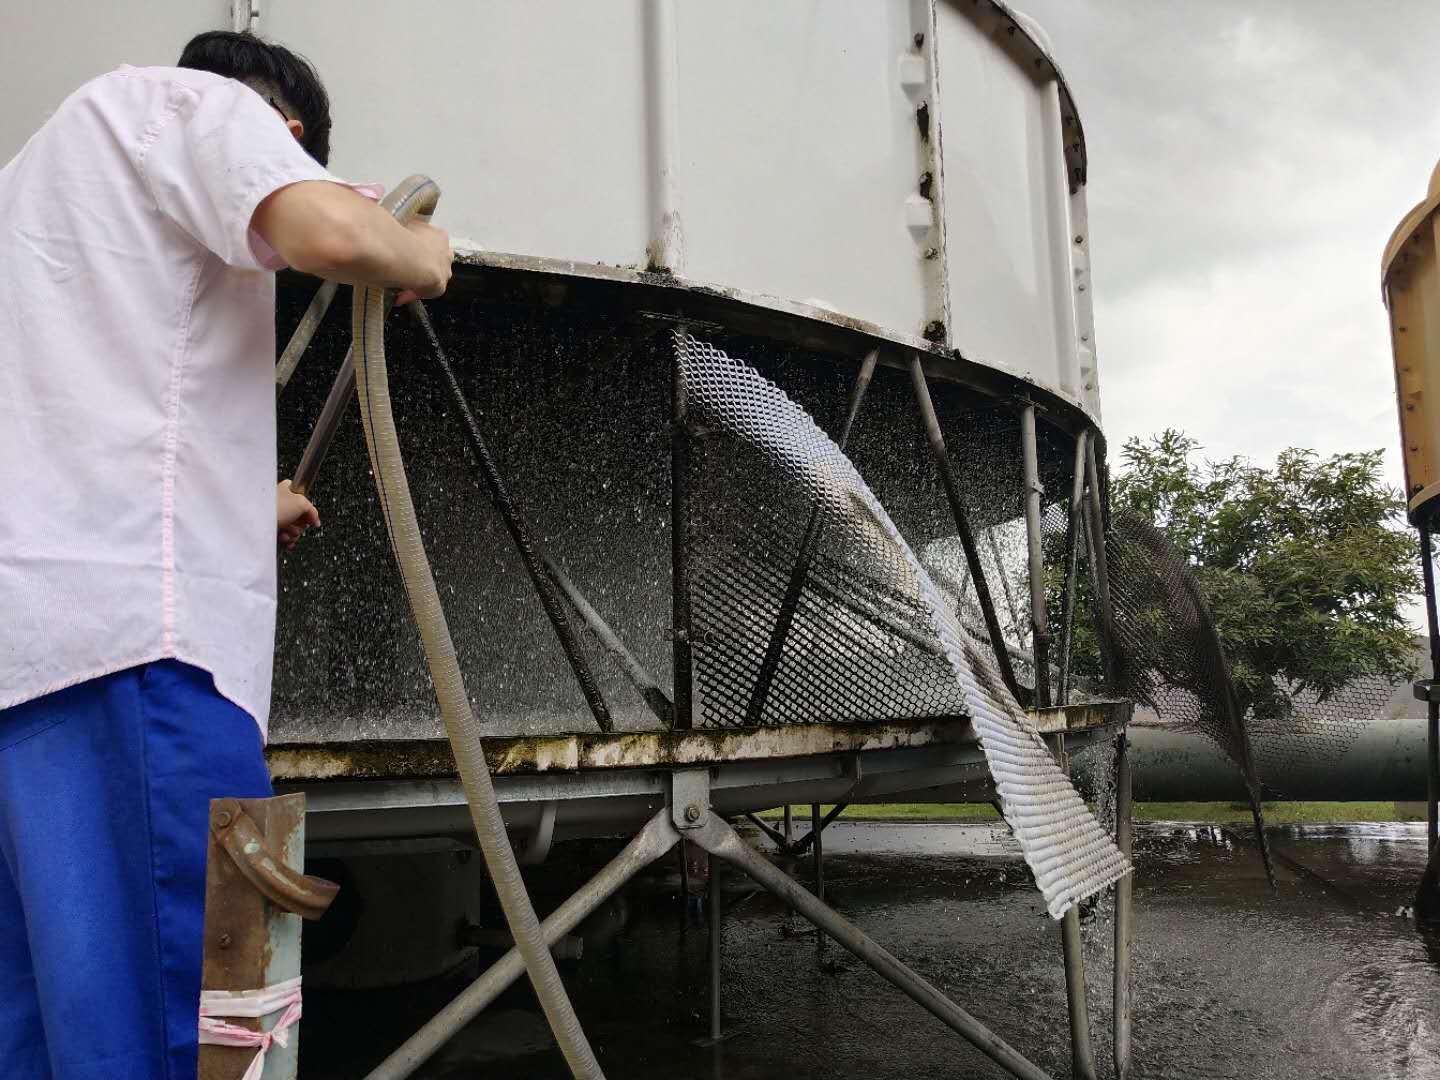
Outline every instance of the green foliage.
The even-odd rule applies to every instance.
[[[1115,512],[1131,511],[1157,524],[1191,562],[1213,613],[1242,705],[1260,719],[1284,718],[1291,710],[1291,694],[1309,690],[1324,699],[1357,677],[1376,674],[1397,678],[1414,676],[1414,628],[1407,624],[1401,608],[1419,588],[1417,543],[1404,524],[1404,497],[1381,481],[1381,452],[1339,454],[1323,459],[1311,450],[1288,449],[1269,470],[1240,457],[1215,462],[1199,459],[1200,443],[1178,431],[1168,430],[1147,440],[1130,439],[1122,450],[1122,469],[1110,487]]]

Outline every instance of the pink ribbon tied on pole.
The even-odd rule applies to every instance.
[[[260,1080],[264,1069],[266,1053],[273,1044],[288,1046],[290,1029],[300,1020],[302,1013],[301,979],[297,977],[259,990],[247,991],[202,991],[199,1013],[199,1041],[203,1044],[256,1048],[257,1053],[241,1080]],[[270,1031],[255,1031],[228,1023],[221,1017],[258,1019],[283,1011],[280,1018]]]

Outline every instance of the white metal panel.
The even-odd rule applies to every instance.
[[[317,65],[331,95],[334,120],[332,169],[348,177],[394,183],[410,172],[432,175],[444,189],[438,219],[456,235],[493,250],[624,265],[644,265],[647,234],[646,76],[643,62],[641,0],[513,2],[509,0],[429,0],[424,5],[355,3],[351,0],[267,0],[259,22],[262,33],[305,54]]]
[[[432,0],[421,8],[330,0],[266,0],[257,29],[312,57],[331,92],[335,119],[333,168],[344,176],[392,183],[411,171],[428,172],[445,188],[440,217],[460,241],[492,251],[623,266],[658,264],[689,280],[802,303],[812,301],[906,337],[941,334],[971,360],[1023,375],[1098,414],[1088,276],[1083,191],[1069,192],[1061,113],[1070,108],[1043,56],[1016,57],[1027,32],[998,8],[941,0],[623,0]],[[7,108],[0,113],[0,161],[8,159],[60,100],[83,81],[118,64],[170,63],[191,33],[232,25],[234,0],[68,0],[46,7],[11,4],[0,15]],[[1083,176],[1083,147],[1071,136],[1074,173]],[[928,105],[930,141],[922,137],[915,110]]]
[[[10,0],[0,7],[0,86],[5,104],[0,110],[0,166],[9,161],[68,95],[88,80],[126,63],[138,66],[174,64],[188,38],[203,30],[229,28],[232,16],[230,0],[153,0],[122,2],[115,0],[69,0],[40,4]]]
[[[935,244],[930,205],[917,205],[919,177],[924,168],[913,98],[902,83],[902,61],[925,63],[912,40],[929,20],[913,26],[911,5],[901,0],[790,0],[782,5],[762,0],[720,4],[689,0],[678,5],[681,206],[686,276],[799,300],[818,300],[841,312],[918,336],[938,305],[927,300],[924,251]],[[919,214],[915,229],[907,225],[907,214]]]
[[[1077,400],[1074,309],[1071,295],[1068,224],[1068,186],[1062,148],[1056,85],[1053,80],[1035,81],[991,37],[992,27],[941,3],[937,4],[939,107],[952,342],[967,358],[1014,372]],[[992,32],[1004,33],[997,20]]]

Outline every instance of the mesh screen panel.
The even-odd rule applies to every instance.
[[[964,714],[973,722],[1011,827],[1053,917],[1127,873],[1130,866],[1095,820],[993,668],[987,648],[974,640],[848,459],[802,409],[748,365],[688,335],[675,335],[676,352],[696,442],[691,469],[692,634],[699,710],[706,723],[739,723],[756,681],[758,669],[811,513],[815,513],[815,564],[776,676],[774,709],[799,718],[852,718],[883,707],[888,715]]]

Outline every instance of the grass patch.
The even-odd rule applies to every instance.
[[[1266,824],[1422,821],[1424,815],[1398,811],[1394,802],[1279,802],[1264,804]],[[996,821],[999,815],[989,804],[963,803],[896,803],[853,805],[844,811],[841,820]],[[1133,810],[1137,821],[1191,821],[1220,824],[1249,823],[1252,819],[1249,807],[1225,802],[1137,802]],[[796,805],[793,812],[796,822],[808,828],[810,813],[809,805]],[[775,807],[758,815],[768,820],[781,818],[784,810]],[[822,812],[829,812],[829,804],[822,806]]]

